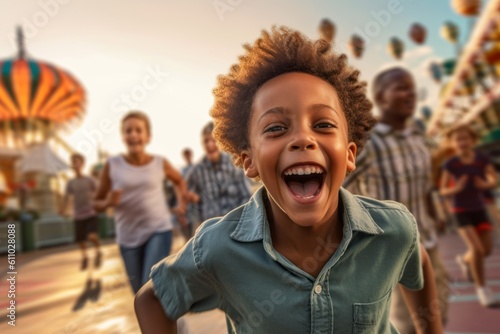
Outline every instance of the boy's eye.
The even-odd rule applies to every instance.
[[[336,125],[328,122],[321,122],[323,123],[319,123],[315,125],[315,128],[325,129],[332,128],[336,128]]]
[[[271,132],[275,132],[282,131],[286,129],[284,126],[280,125],[272,125],[264,129],[264,133]]]

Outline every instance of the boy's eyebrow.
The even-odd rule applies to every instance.
[[[311,106],[311,109],[315,110],[320,109],[327,108],[332,110],[333,111],[340,117],[340,112],[331,106],[326,104],[319,103]]]
[[[281,115],[285,113],[285,109],[282,107],[274,107],[266,111],[259,117],[258,122],[258,123],[266,116],[272,114],[279,114]],[[313,110],[324,109],[322,108],[327,108],[333,111],[340,117],[341,117],[341,113],[337,110],[331,106],[326,104],[320,103],[316,104],[313,104],[309,109]]]
[[[258,122],[258,123],[266,116],[272,114],[284,114],[284,108],[282,107],[274,107],[266,111],[259,117]]]

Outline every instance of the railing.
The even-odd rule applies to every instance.
[[[16,252],[27,251],[32,251],[43,247],[60,245],[75,242],[74,224],[72,220],[56,215],[41,218],[36,220],[30,220],[22,222],[0,222],[0,254],[6,254],[8,251],[9,237],[8,228],[9,224],[15,224],[15,240]],[[99,228],[99,234],[101,238],[108,238],[115,236],[115,225],[113,219],[108,217],[100,217]]]
[[[74,242],[74,224],[70,221],[59,216],[50,216],[41,218],[35,221],[33,225],[34,239],[34,245],[35,249],[42,247]]]

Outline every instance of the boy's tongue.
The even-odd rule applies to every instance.
[[[316,195],[320,187],[320,182],[316,179],[311,179],[311,180],[304,182],[291,181],[287,183],[288,186],[294,195],[304,198],[308,198],[313,196]]]

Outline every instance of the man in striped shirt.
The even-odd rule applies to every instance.
[[[427,249],[433,265],[439,297],[439,304],[443,321],[446,319],[448,298],[448,275],[438,254],[435,212],[431,199],[432,186],[430,145],[417,126],[407,126],[414,113],[416,101],[415,85],[411,74],[402,68],[392,68],[379,73],[373,82],[373,97],[381,113],[379,123],[374,127],[366,144],[356,161],[356,170],[346,178],[343,186],[352,192],[381,200],[393,200],[404,204],[415,217],[419,229],[421,244]],[[391,310],[391,320],[401,333],[414,333],[415,329],[401,294],[397,288],[394,292]],[[427,316],[433,316],[429,313],[421,315],[422,321]]]
[[[233,164],[230,156],[224,153],[219,150],[213,137],[212,138],[213,123],[211,122],[202,129],[202,139],[205,155],[202,160],[192,167],[186,177],[188,188],[196,194],[194,199],[199,206],[201,220],[204,221],[210,218],[222,216],[239,206],[247,202],[251,196],[249,181],[245,176],[242,169],[236,168]]]

